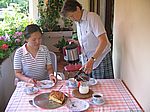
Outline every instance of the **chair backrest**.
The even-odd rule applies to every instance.
[[[50,53],[52,65],[55,73],[57,74],[57,58],[55,53],[50,51],[49,53]]]
[[[55,75],[57,79],[64,80],[65,78],[64,74],[60,72],[58,72],[57,63],[57,57],[55,53],[50,51],[49,53],[50,53],[52,65],[54,70],[54,75]]]

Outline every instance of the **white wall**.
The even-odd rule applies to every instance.
[[[89,0],[76,0],[82,5],[83,9],[89,10],[89,5],[90,7],[89,2]]]
[[[113,57],[114,61],[113,61],[115,73],[116,77],[119,78],[123,79],[133,94],[139,102],[146,112],[150,112],[150,86],[149,88],[150,82],[150,11],[150,0],[115,0],[115,4],[114,25],[114,46]]]
[[[39,18],[38,15],[38,0],[29,0],[29,17],[33,20],[37,20]]]

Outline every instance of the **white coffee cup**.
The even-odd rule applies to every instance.
[[[28,94],[32,93],[34,89],[34,84],[30,83],[27,83],[25,86],[25,92]]]
[[[104,103],[103,94],[99,93],[94,93],[92,96],[93,103],[98,104]]]
[[[69,78],[68,81],[68,86],[71,87],[77,87],[77,81],[73,78]]]

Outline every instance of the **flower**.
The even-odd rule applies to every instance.
[[[5,44],[4,43],[1,47],[1,49],[5,50],[6,51],[8,49],[9,45]]]
[[[0,36],[0,60],[3,60],[11,55],[12,52],[17,48],[23,45],[24,43],[24,37],[22,32],[16,32],[13,34],[7,34],[6,32],[5,36]]]

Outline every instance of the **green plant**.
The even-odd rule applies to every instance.
[[[72,31],[73,30],[72,25],[73,27],[73,21],[69,20],[71,19],[63,18],[62,16],[62,20],[64,21],[64,28],[62,29]]]
[[[24,37],[22,33],[22,32],[29,23],[30,25],[29,19],[26,15],[20,12],[20,9],[17,4],[15,7],[14,5],[13,11],[12,11],[10,15],[10,13],[6,11],[4,16],[4,20],[2,21],[0,21],[0,50],[0,62],[1,62],[6,58],[10,56],[12,52],[14,52],[15,49],[23,45],[24,43]]]
[[[67,46],[69,43],[69,42],[64,39],[64,36],[62,37],[61,38],[56,44],[54,44],[55,47],[59,49],[60,52],[63,52],[63,47]]]
[[[17,48],[23,45],[24,43],[24,37],[22,33],[23,32],[15,32],[12,36],[12,34],[4,36],[0,36],[0,60],[3,60],[11,55],[12,52]]]
[[[78,40],[77,32],[75,30],[72,35],[72,39],[77,40]]]
[[[0,21],[0,36],[4,36],[6,33],[9,34],[13,34],[17,31],[23,31],[25,27],[29,24],[30,24],[29,19],[28,15],[27,17],[26,14],[20,12],[20,8],[17,4],[15,5],[14,6],[11,12],[10,12],[6,10],[4,13],[4,17],[3,21]],[[32,24],[32,21],[31,22]]]
[[[38,21],[37,22],[41,27],[43,30],[44,31],[59,31],[65,29],[61,27],[60,21],[62,20],[64,23],[63,23],[65,27],[69,27],[68,31],[69,30],[73,30],[71,29],[72,25],[72,21],[68,20],[68,22],[69,23],[65,23],[65,21],[67,21],[66,17],[64,20],[60,15],[60,12],[63,5],[63,2],[66,0],[45,0],[47,2],[43,2],[45,1],[43,0],[39,0],[38,10],[39,10],[40,17]]]

